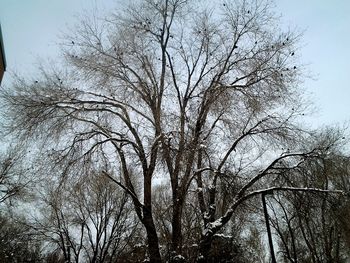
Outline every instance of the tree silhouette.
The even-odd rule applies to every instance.
[[[303,169],[303,164],[310,159],[317,159],[335,145],[332,140],[317,141],[313,132],[307,131],[298,125],[298,118],[303,115],[308,105],[304,103],[298,85],[303,75],[302,68],[294,56],[300,35],[294,32],[280,30],[270,2],[261,0],[227,2],[217,6],[189,0],[146,0],[133,2],[128,8],[105,19],[92,16],[82,21],[79,28],[67,37],[69,44],[63,45],[65,62],[61,67],[42,67],[37,82],[18,77],[11,87],[2,92],[10,129],[22,140],[29,141],[35,138],[35,143],[43,142],[43,154],[66,179],[88,176],[90,169],[96,170],[115,183],[130,196],[136,213],[146,232],[150,262],[161,262],[159,228],[156,224],[153,199],[155,186],[161,185],[171,196],[167,205],[170,210],[170,244],[168,254],[172,261],[182,260],[184,235],[182,222],[189,193],[196,193],[193,203],[201,216],[197,261],[207,263],[214,236],[224,230],[231,218],[244,203],[262,194],[280,191],[325,192],[330,190],[302,184],[297,185],[290,183],[294,175]]]

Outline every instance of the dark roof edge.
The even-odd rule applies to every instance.
[[[6,60],[4,47],[2,34],[1,27],[1,23],[0,25],[0,45],[2,57],[3,62],[4,66],[4,70],[6,71]]]

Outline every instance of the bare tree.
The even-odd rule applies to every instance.
[[[137,221],[133,218],[132,214],[126,193],[120,192],[116,185],[103,175],[88,177],[81,181],[74,184],[57,186],[55,191],[53,186],[48,196],[44,197],[44,204],[43,208],[46,212],[41,215],[32,226],[38,236],[41,236],[55,248],[56,254],[61,256],[66,262],[114,262],[123,253],[130,250],[130,241],[137,230]]]
[[[346,262],[348,255],[348,247],[346,243],[346,236],[342,224],[342,213],[346,212],[346,208],[350,202],[347,196],[335,196],[327,194],[317,195],[302,193],[283,193],[285,194],[269,197],[270,202],[269,206],[272,213],[271,223],[274,228],[280,244],[279,253],[282,259],[286,262]],[[346,191],[349,187],[348,182],[348,157],[340,156],[333,153],[328,156],[324,159],[308,163],[308,168],[303,176],[305,181],[313,181],[313,184],[326,189],[332,185],[338,188]]]
[[[95,15],[84,20],[76,32],[68,36],[63,44],[65,63],[61,69],[42,68],[37,78],[28,81],[19,77],[9,89],[2,91],[10,128],[25,140],[34,137],[45,141],[49,154],[55,155],[56,163],[65,167],[65,174],[74,169],[76,177],[101,162],[108,164],[104,174],[128,193],[133,202],[136,214],[146,229],[150,262],[161,262],[158,233],[154,215],[153,192],[155,184],[165,184],[171,191],[171,250],[174,258],[181,258],[183,245],[182,220],[189,189],[197,192],[198,210],[202,218],[202,230],[199,247],[198,261],[206,262],[214,235],[224,228],[239,206],[248,199],[273,191],[324,191],[290,185],[287,178],[309,158],[318,158],[331,144],[312,144],[313,136],[299,127],[296,122],[304,113],[306,107],[297,88],[304,71],[296,58],[299,35],[293,32],[281,32],[270,1],[261,0],[216,2],[212,5],[190,0],[145,0],[132,2],[127,9],[102,19]],[[224,195],[223,189],[229,190],[231,198],[220,200]]]
[[[27,167],[24,163],[22,159],[24,155],[18,146],[13,148],[9,147],[6,151],[0,154],[0,203],[3,203],[7,200],[14,199],[22,197],[26,194],[29,194],[27,190],[31,184],[34,180],[31,176],[31,169]]]
[[[41,247],[42,245],[40,241],[33,236],[29,227],[22,223],[23,219],[19,216],[13,217],[7,213],[2,209],[0,217],[0,262],[45,262],[42,260]]]

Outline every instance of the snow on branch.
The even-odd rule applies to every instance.
[[[308,188],[288,187],[272,187],[258,190],[250,192],[244,196],[240,198],[236,199],[236,200],[226,212],[224,215],[213,222],[208,223],[202,233],[203,236],[212,236],[218,232],[230,219],[234,212],[237,207],[245,201],[255,196],[262,194],[273,194],[274,191],[287,191],[302,192],[317,193],[321,193],[338,194],[345,195],[346,193],[345,191],[339,190],[322,189],[316,188]]]

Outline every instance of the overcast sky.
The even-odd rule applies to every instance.
[[[308,64],[308,68],[315,79],[306,80],[302,86],[307,92],[312,94],[313,101],[318,110],[310,120],[313,126],[328,124],[341,123],[350,120],[350,4],[350,0],[275,0],[276,6],[276,13],[282,15],[283,26],[297,27],[305,31],[302,41],[301,57],[303,62]],[[69,25],[73,25],[77,14],[96,8],[109,9],[115,6],[115,0],[0,0],[0,20],[2,27],[6,57],[8,69],[23,73],[35,71],[35,62],[38,57],[54,57],[58,52],[57,42],[60,42],[58,35],[65,30]],[[5,73],[3,84],[8,85],[9,75]]]

